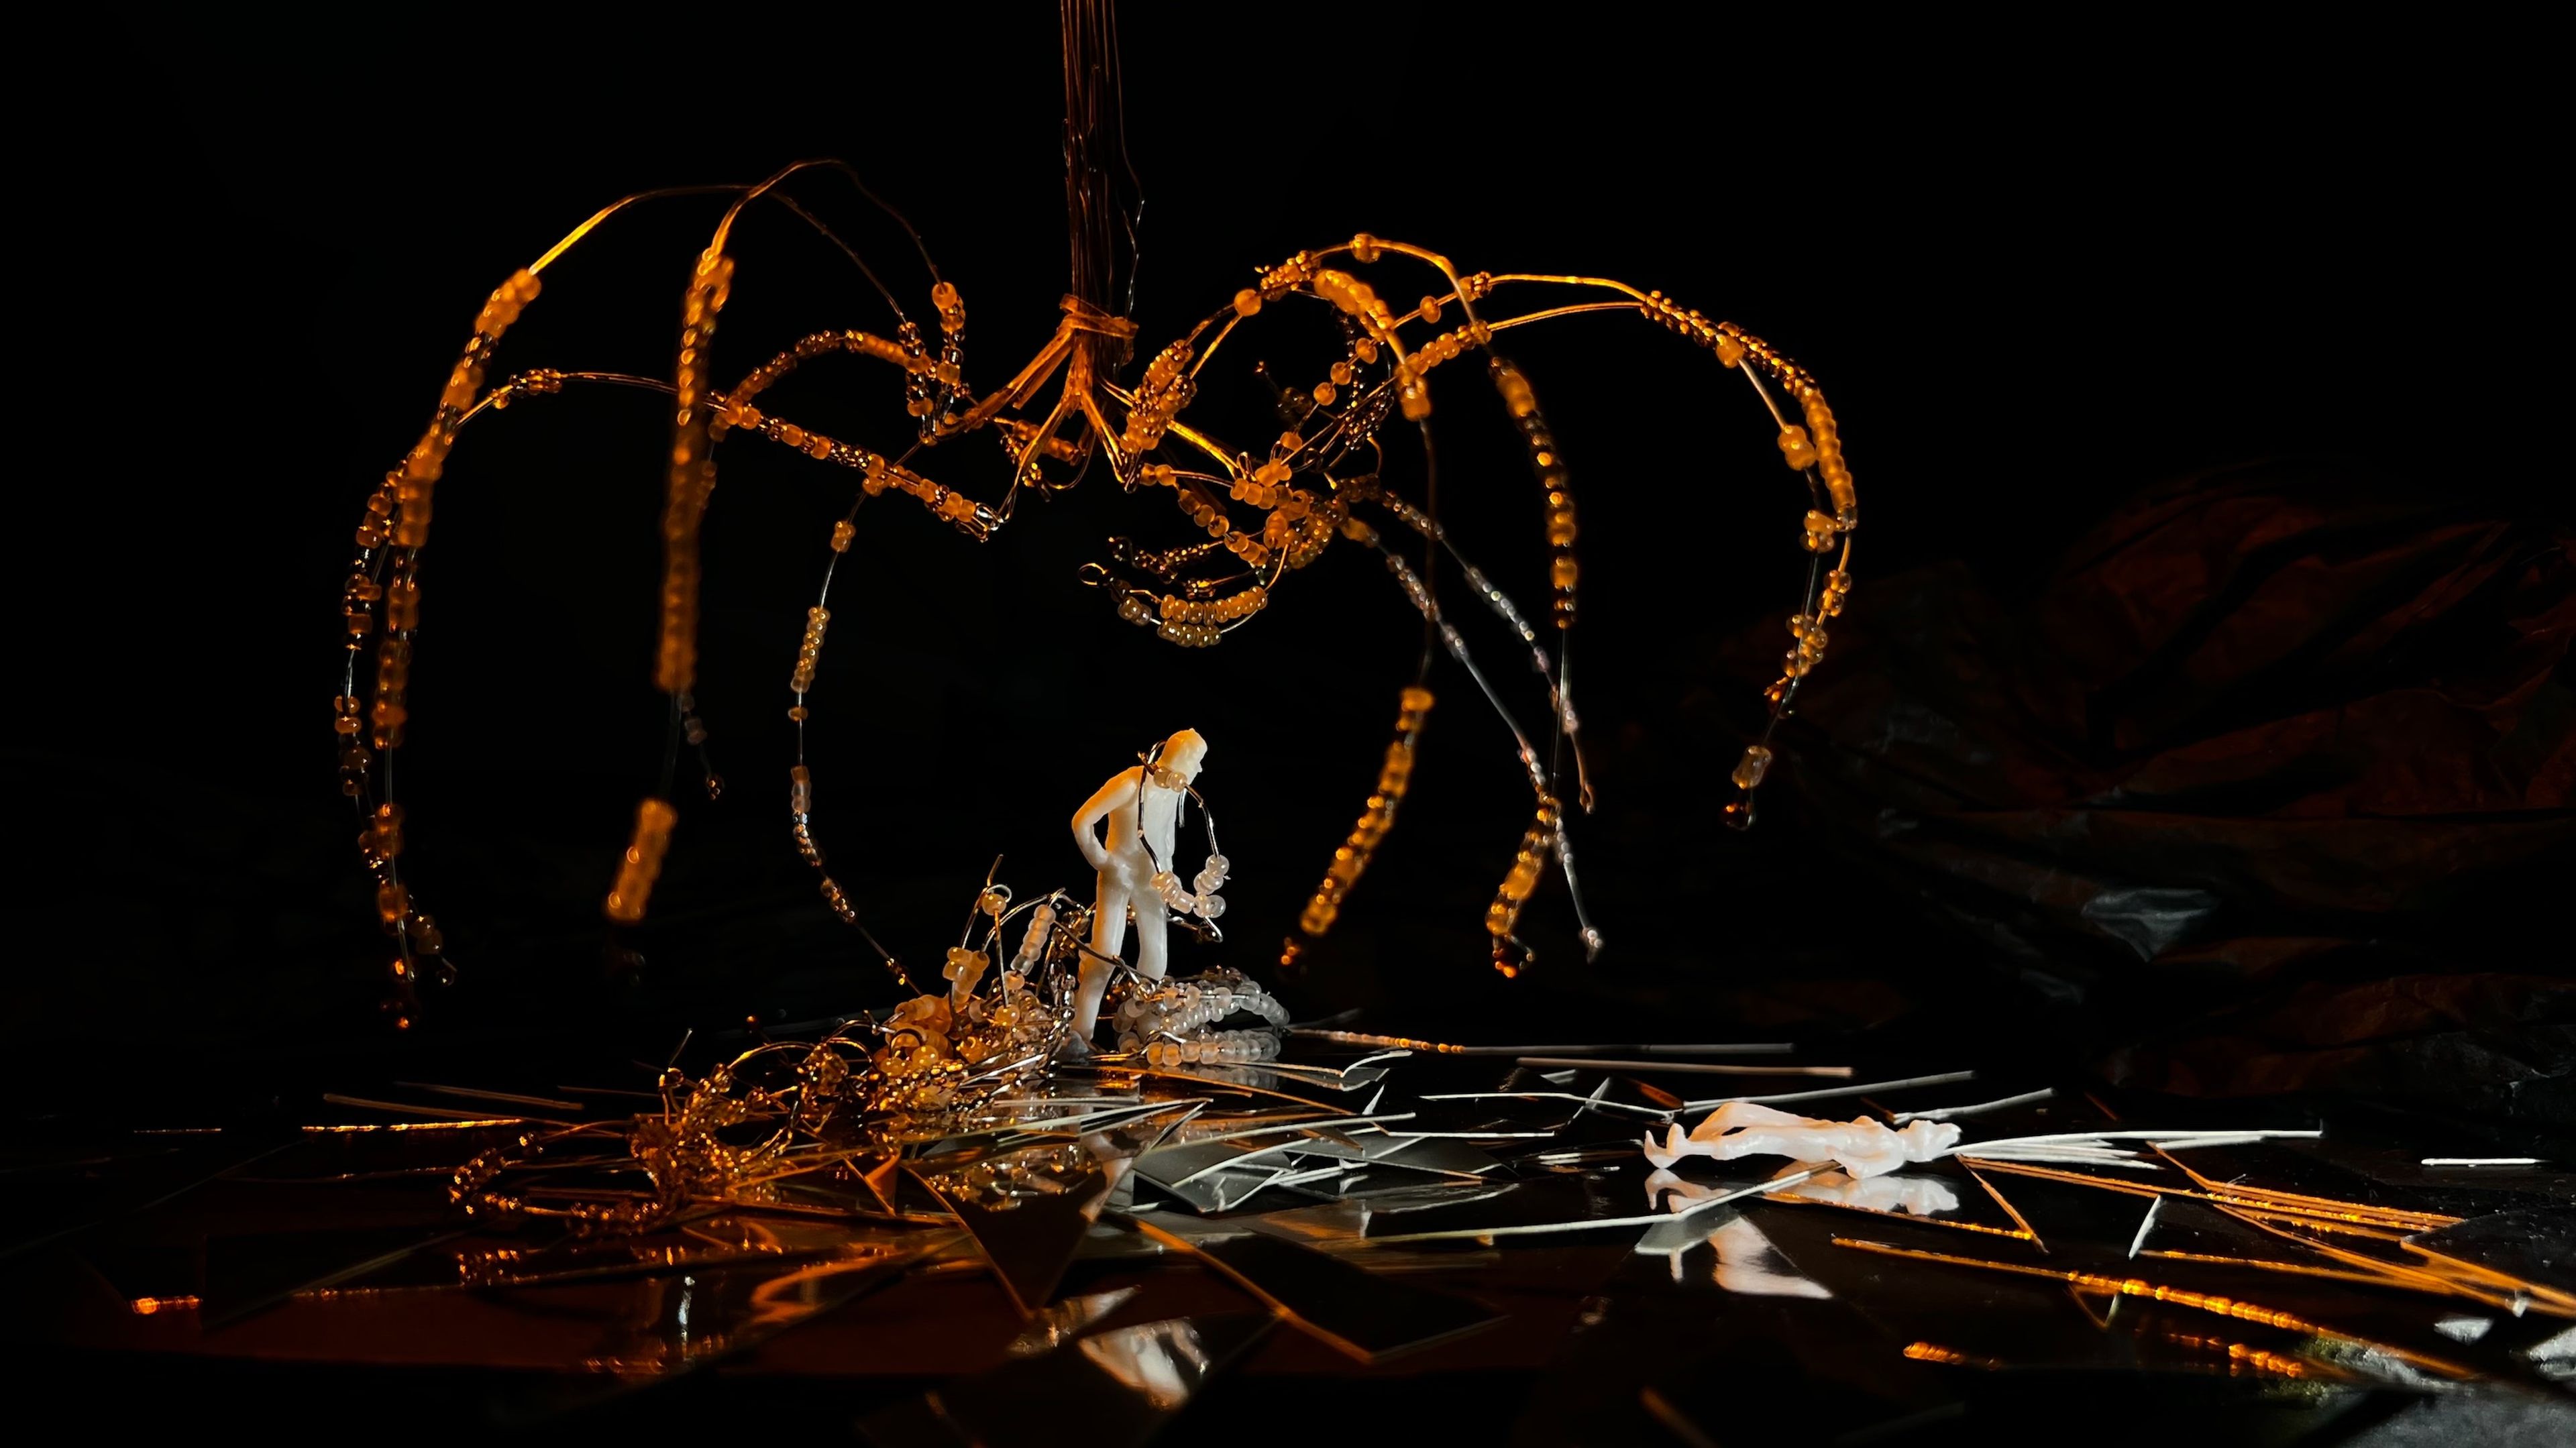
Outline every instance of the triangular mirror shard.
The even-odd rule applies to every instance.
[[[1017,1359],[868,1418],[861,1425],[862,1438],[880,1448],[1048,1447],[1074,1441],[1129,1448],[1154,1438],[1181,1413],[1204,1385],[1238,1359],[1271,1329],[1271,1317],[1247,1312],[1164,1320],[1088,1335],[1037,1356]]]
[[[967,1230],[1013,1299],[1025,1314],[1044,1307],[1083,1243],[1110,1185],[1105,1175],[1090,1170],[1065,1183],[1062,1190],[1015,1195],[982,1205],[962,1191],[943,1190],[943,1179],[916,1174],[916,1180],[933,1192]]]
[[[1362,1362],[1376,1362],[1487,1327],[1502,1320],[1502,1315],[1464,1298],[1400,1282],[1282,1238],[1257,1233],[1220,1239],[1187,1239],[1149,1222],[1139,1221],[1139,1229],[1192,1254],[1270,1306],[1292,1324]]]

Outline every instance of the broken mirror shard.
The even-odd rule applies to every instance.
[[[1120,1448],[1143,1444],[1169,1427],[1207,1383],[1236,1361],[1272,1328],[1272,1318],[1256,1312],[1163,1320],[1084,1336],[1037,1356],[1011,1359],[996,1369],[952,1384],[864,1421],[861,1436],[879,1448],[1050,1448],[1073,1440]]]

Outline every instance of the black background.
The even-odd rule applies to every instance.
[[[34,38],[21,127],[20,306],[10,777],[24,885],[6,1010],[14,1046],[255,1077],[284,1051],[373,1058],[396,1048],[377,1006],[385,960],[332,771],[338,587],[360,503],[416,436],[482,297],[600,203],[648,186],[753,180],[800,156],[845,157],[918,226],[970,308],[968,376],[989,388],[1047,338],[1065,282],[1060,69],[1050,9],[711,17],[689,34],[634,15],[384,27],[225,16],[102,19]],[[1950,557],[2027,594],[2064,544],[2136,486],[2196,465],[2306,451],[2524,510],[2564,510],[2531,333],[2555,329],[2522,90],[2420,34],[1862,32],[1858,14],[1822,13],[1794,32],[1593,7],[1511,25],[1490,8],[1375,7],[1366,19],[1136,7],[1124,17],[1128,151],[1147,196],[1137,316],[1150,349],[1222,304],[1258,265],[1365,230],[1438,247],[1465,268],[1610,274],[1744,324],[1817,370],[1835,400],[1864,499],[1859,580]],[[686,1025],[810,1017],[892,998],[883,976],[821,906],[785,835],[786,678],[848,477],[775,450],[730,449],[712,518],[702,700],[726,796],[686,807],[652,925],[609,943],[596,911],[638,797],[657,788],[666,717],[649,681],[666,417],[649,397],[568,395],[476,424],[441,487],[404,776],[416,888],[447,927],[465,978],[401,1045],[637,1054]],[[1365,1002],[1395,1028],[1623,1036],[1625,1010],[1781,1029],[1888,1014],[1894,961],[1971,987],[1979,960],[1806,847],[1792,809],[1742,838],[1713,827],[1755,688],[1712,662],[1719,640],[1785,612],[1805,563],[1793,541],[1802,504],[1754,402],[1686,347],[1629,319],[1585,318],[1513,337],[1577,469],[1590,591],[1576,667],[1603,805],[1576,833],[1612,951],[1586,968],[1558,892],[1531,910],[1540,970],[1505,984],[1485,966],[1480,916],[1527,810],[1506,736],[1451,670],[1405,818],[1294,1002],[1304,1014]],[[928,974],[995,853],[1022,893],[1078,882],[1063,816],[1145,742],[1190,724],[1214,742],[1204,780],[1236,869],[1228,947],[1183,956],[1262,969],[1367,791],[1420,635],[1381,568],[1340,547],[1218,650],[1178,652],[1121,623],[1073,575],[1110,533],[1179,542],[1176,514],[1099,476],[979,549],[900,498],[866,510],[816,695],[817,831],[882,939]],[[718,203],[673,200],[618,222],[559,265],[497,362],[667,373],[680,289]],[[1443,508],[1467,549],[1527,606],[1544,605],[1539,504],[1488,388],[1442,376]],[[716,370],[734,375],[809,329],[892,326],[866,285],[782,214],[748,220]],[[775,411],[881,450],[909,429],[888,373],[820,363],[774,393]],[[1299,355],[1290,318],[1204,376],[1207,415],[1247,444],[1267,436],[1251,362]],[[843,188],[804,190],[919,316],[929,285],[897,235]],[[995,496],[999,453],[966,445],[928,456],[934,476]],[[1536,692],[1481,618],[1469,630],[1525,719]],[[1398,448],[1390,482],[1415,493],[1419,456]]]

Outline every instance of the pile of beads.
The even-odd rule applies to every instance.
[[[1275,1059],[1290,1015],[1281,1003],[1239,972],[1222,968],[1193,978],[1138,985],[1119,1003],[1112,1017],[1121,1050],[1142,1055],[1148,1064],[1160,1068],[1192,1064],[1249,1064]],[[1255,1015],[1267,1026],[1218,1030],[1217,1025],[1239,1014]]]

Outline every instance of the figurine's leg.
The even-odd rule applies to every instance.
[[[1136,965],[1140,975],[1149,980],[1161,980],[1166,974],[1168,951],[1168,927],[1166,910],[1160,897],[1149,891],[1143,891],[1136,907],[1136,921],[1139,949]]]
[[[1111,961],[1118,957],[1124,942],[1129,891],[1111,871],[1101,873],[1093,922],[1091,952],[1080,963],[1073,1033],[1076,1039],[1088,1042],[1095,1028],[1097,1017],[1113,967]]]

